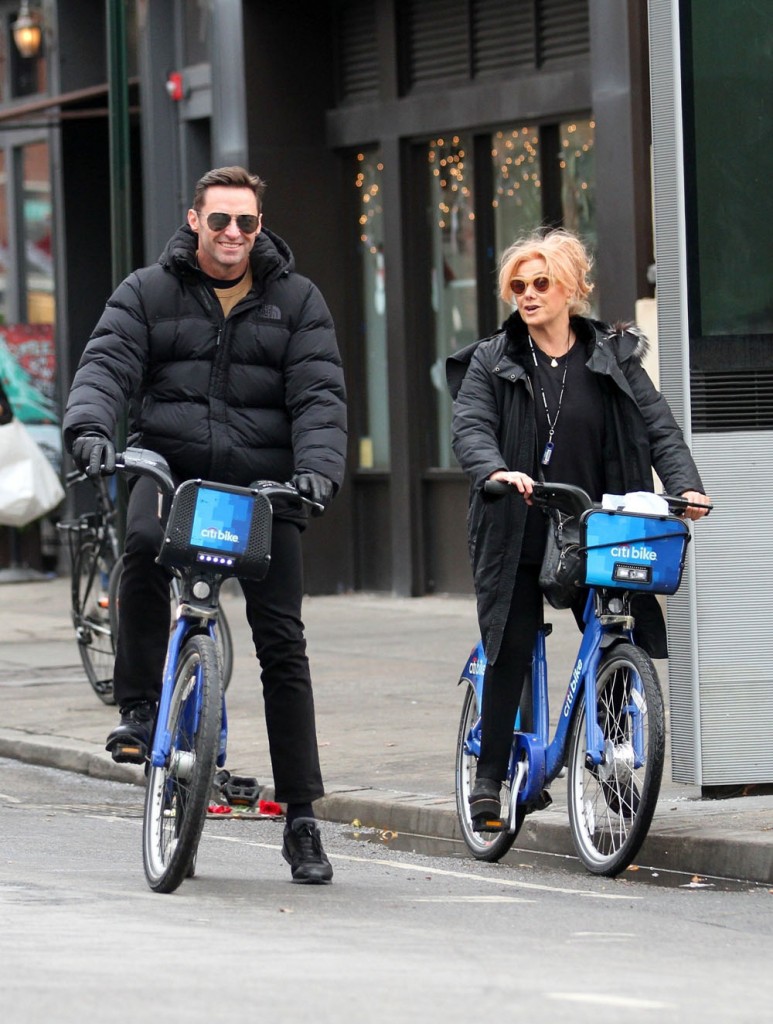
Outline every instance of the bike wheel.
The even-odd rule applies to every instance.
[[[586,763],[586,723],[584,703],[580,704],[574,725],[568,760],[568,811],[573,842],[580,858],[591,873],[612,877],[626,868],[640,849],[651,823],[659,795],[665,755],[665,718],[662,692],[656,671],[649,657],[639,649],[627,643],[616,646],[602,658],[597,673],[597,719],[604,738],[605,754],[604,763],[598,766]]]
[[[234,652],[231,629],[224,610],[221,605],[218,611],[218,616],[216,633],[218,654],[221,662],[221,672],[224,691],[228,688],[232,676]],[[121,578],[123,570],[123,554],[117,561],[110,575],[109,590],[109,615],[110,625],[114,646],[117,640],[119,615],[119,591]],[[174,614],[177,604],[176,591],[172,587],[172,624],[174,624]]]
[[[216,646],[208,635],[194,635],[188,639],[181,651],[174,678],[174,689],[167,721],[156,726],[168,732],[172,746],[166,763],[159,767],[151,766],[147,783],[143,829],[143,858],[146,877],[150,888],[157,892],[168,893],[174,891],[186,877],[190,877],[207,812],[219,746],[223,692]]]
[[[109,621],[114,648],[117,642],[119,610],[119,589],[123,571],[124,557],[122,554],[117,560],[110,573],[108,591],[108,605]]]
[[[475,858],[482,861],[494,862],[500,860],[512,846],[525,816],[525,809],[518,807],[516,813],[516,831],[512,833],[507,831],[497,832],[477,832],[474,827],[469,805],[469,796],[475,781],[477,758],[470,750],[469,741],[475,731],[479,731],[479,717],[475,689],[468,684],[463,703],[456,749],[455,776],[456,806],[462,836],[468,848]],[[503,800],[503,813],[507,814],[510,797],[510,785],[506,781],[502,788]]]
[[[220,606],[218,612],[217,626],[216,630],[217,648],[221,663],[221,670],[224,690],[226,691],[232,678],[234,654],[233,640],[230,625],[224,609]]]
[[[96,536],[81,536],[72,566],[71,587],[72,613],[78,648],[88,681],[98,697],[107,705],[115,704],[113,689],[114,647],[110,623],[107,581],[109,577],[112,559],[97,540]]]

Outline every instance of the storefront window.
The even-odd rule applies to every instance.
[[[364,469],[388,469],[390,464],[389,416],[388,399],[388,373],[386,349],[386,314],[383,235],[384,230],[381,185],[383,166],[380,150],[358,153],[355,184],[359,198],[359,246],[361,269],[366,392],[367,405],[363,419],[364,431],[359,438],[359,468]]]
[[[532,125],[499,131],[492,137],[493,207],[497,256],[516,239],[537,227],[542,222],[542,202],[539,136],[538,129]]]
[[[26,294],[28,322],[50,324],[54,322],[55,307],[52,250],[52,222],[51,189],[48,146],[45,142],[23,147],[23,235],[25,247],[25,272],[24,283]]]
[[[594,134],[595,122],[591,120],[573,120],[559,124],[561,146],[560,160],[561,178],[561,196],[564,227],[577,233],[594,253],[596,246]]]
[[[574,119],[539,129],[535,126],[512,127],[496,132],[491,139],[494,226],[497,261],[503,251],[518,238],[540,227],[552,218],[566,228],[577,233],[594,254],[597,240],[595,209],[594,120]],[[556,174],[546,173],[545,161],[558,159],[560,194],[546,194],[545,180],[556,182]],[[541,142],[543,135],[552,140],[558,132],[558,154],[555,147]],[[508,309],[500,305],[501,315],[507,315]]]
[[[451,400],[447,391],[445,375],[445,361],[447,356],[477,337],[477,296],[475,246],[475,217],[473,187],[472,141],[470,136],[450,135],[432,140],[428,146],[427,155],[430,180],[431,286],[431,298],[435,324],[434,361],[431,370],[432,382],[436,398],[437,453],[434,465],[446,469],[455,464],[450,445]]]

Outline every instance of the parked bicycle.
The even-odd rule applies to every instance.
[[[176,489],[166,461],[156,453],[138,448],[116,455],[117,470],[151,477],[166,500],[174,493],[158,560],[175,574],[179,584],[176,622],[171,632],[149,762],[143,822],[143,865],[150,889],[168,894],[194,873],[196,854],[210,799],[215,771],[225,766],[227,746],[227,722],[224,681],[217,645],[220,588],[227,577],[262,580],[269,569],[274,498],[314,506],[289,485],[265,481],[247,488],[196,480],[183,481]]]
[[[66,476],[67,487],[71,487],[88,479],[95,489],[95,508],[71,521],[57,523],[58,528],[67,536],[71,566],[71,612],[78,648],[88,680],[97,696],[107,705],[114,705],[113,676],[119,612],[119,591],[123,565],[117,526],[117,516],[112,481],[105,477],[89,478],[77,469]],[[217,637],[225,689],[229,685],[233,670],[233,639],[225,611],[221,607]],[[170,585],[170,599],[173,610],[179,605],[179,582],[174,576]]]
[[[71,613],[78,648],[88,681],[99,698],[107,705],[115,704],[113,692],[114,638],[110,613],[110,579],[120,555],[115,506],[110,491],[110,482],[102,476],[92,481],[95,488],[95,510],[80,515],[77,519],[56,524],[67,538],[71,565]],[[75,470],[67,474],[66,483],[69,488],[88,477]]]
[[[466,685],[456,751],[456,804],[463,838],[475,858],[496,862],[511,848],[527,813],[545,808],[551,801],[549,787],[566,765],[569,823],[574,846],[581,861],[594,875],[615,876],[630,864],[647,835],[658,799],[665,756],[665,713],[661,685],[651,658],[635,644],[630,599],[638,591],[672,595],[680,585],[689,533],[686,523],[674,514],[655,515],[600,509],[581,488],[559,484],[534,484],[532,503],[576,518],[588,592],[584,613],[585,628],[552,739],[550,733],[546,639],[553,627],[545,622],[538,631],[532,660],[531,686],[527,680],[515,725],[500,817],[484,823],[471,818],[469,802],[480,746],[481,695],[487,659],[481,642],[474,648],[460,677]],[[691,504],[683,499],[664,495],[670,513],[682,511]],[[505,494],[508,484],[490,481],[484,486],[490,494]]]

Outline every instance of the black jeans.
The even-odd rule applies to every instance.
[[[538,582],[540,566],[536,565],[520,565],[517,572],[510,608],[498,656],[494,664],[488,663],[484,675],[482,702],[481,747],[477,768],[477,777],[503,781],[506,775],[515,720],[525,680],[530,669],[536,633],[543,620],[543,597]]]
[[[312,801],[323,795],[316,731],[313,695],[301,612],[303,581],[300,528],[292,522],[274,519],[270,570],[264,581],[240,581],[257,657],[260,661],[266,720],[276,799],[281,802],[302,803]],[[157,701],[160,694],[170,624],[169,573],[155,562],[164,531],[158,518],[158,494],[155,484],[147,478],[139,478],[131,492],[128,505],[124,565],[119,597],[120,612],[113,688],[119,707],[138,700]]]

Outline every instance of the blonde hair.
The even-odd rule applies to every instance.
[[[592,259],[580,239],[573,233],[564,229],[553,229],[546,232],[535,232],[517,240],[504,251],[500,260],[499,279],[499,292],[502,299],[507,305],[513,303],[513,295],[510,285],[519,265],[529,259],[543,258],[547,268],[547,274],[553,283],[561,283],[570,293],[569,310],[570,315],[585,315],[590,309],[588,298],[594,286],[587,278],[592,266]]]

